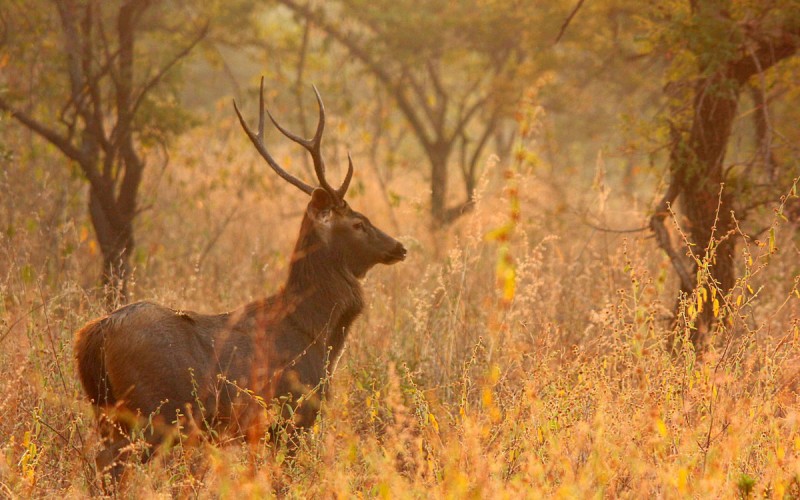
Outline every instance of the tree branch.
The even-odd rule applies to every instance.
[[[179,61],[187,56],[194,48],[194,47],[204,39],[208,32],[209,22],[207,21],[198,32],[197,36],[186,46],[180,51],[166,64],[148,81],[143,85],[134,102],[131,113],[135,115],[143,99],[150,90],[157,85],[167,72],[175,66]]]
[[[479,138],[468,163],[466,170],[464,170],[465,178],[465,186],[467,191],[467,195],[470,199],[474,195],[475,183],[475,173],[480,155],[488,140],[495,128],[499,117],[499,110],[495,109],[485,126],[483,132]]]
[[[111,153],[111,144],[105,132],[101,93],[99,83],[113,62],[109,58],[94,76],[92,70],[93,50],[92,46],[93,8],[96,2],[92,1],[87,6],[84,20],[82,27],[84,39],[81,51],[83,74],[86,83],[85,87],[91,102],[91,115],[87,112],[84,118],[87,126],[93,133],[94,139],[98,141],[103,150],[107,154]],[[98,21],[100,17],[99,6],[96,5]],[[98,22],[98,26],[102,26],[102,22]]]
[[[796,53],[800,45],[800,26],[785,29],[776,37],[761,41],[756,49],[749,54],[734,62],[730,66],[730,75],[741,84],[746,83],[749,78],[758,73],[765,71],[782,60]]]
[[[0,98],[0,108],[8,113],[26,127],[49,142],[61,151],[67,157],[79,163],[83,167],[87,160],[84,156],[67,138],[48,128],[35,119],[20,111],[16,110],[8,103],[4,99]]]
[[[446,210],[442,219],[442,224],[449,224],[453,222],[462,216],[468,213],[473,209],[475,205],[475,201],[471,198],[455,206],[451,207]]]
[[[307,6],[301,5],[294,0],[278,0],[278,2],[298,14],[310,20],[321,29],[344,46],[352,55],[358,59],[383,83],[393,96],[399,107],[413,129],[425,149],[430,149],[434,142],[429,136],[424,125],[411,104],[402,86],[397,83],[397,79],[368,54],[365,49],[357,44],[353,37],[345,33],[326,21],[321,14],[317,14]]]
[[[489,96],[488,94],[478,99],[468,108],[463,112],[450,137],[447,141],[450,142],[456,137],[460,135],[472,117],[487,101]]]
[[[409,69],[407,65],[403,65],[401,76],[398,80],[409,85],[414,92],[417,102],[424,112],[430,123],[435,137],[441,137],[442,133],[441,120],[439,120],[437,115],[429,104],[427,95],[419,81],[414,76]]]
[[[426,67],[437,96],[437,101],[436,128],[442,131],[444,130],[448,105],[448,95],[444,88],[433,64],[428,59]]]
[[[683,184],[685,177],[682,172],[673,171],[671,180],[666,192],[663,197],[655,207],[649,225],[654,234],[658,245],[668,256],[673,267],[680,280],[681,290],[688,292],[692,290],[694,283],[689,272],[680,256],[674,249],[664,221],[670,213],[671,206],[683,190]],[[683,150],[683,139],[680,132],[671,121],[669,125],[671,138],[670,145],[670,157],[669,161],[671,166],[682,165],[686,162],[681,159],[687,154]]]
[[[555,40],[554,44],[558,43],[564,34],[567,28],[579,10],[582,6],[585,0],[579,0],[577,4],[566,19],[562,25],[560,30]]]
[[[6,101],[0,98],[0,109],[5,110],[26,127],[56,147],[69,159],[77,162],[90,184],[92,191],[97,193],[98,200],[104,207],[111,208],[115,205],[113,197],[108,185],[101,176],[91,158],[88,157],[65,138],[56,132],[44,126],[40,122],[24,113],[13,109]]]
[[[691,291],[693,288],[693,281],[689,272],[680,256],[675,250],[672,245],[670,237],[664,222],[669,212],[671,205],[681,191],[676,180],[674,178],[666,193],[657,206],[650,221],[650,228],[653,232],[659,247],[666,253],[675,271],[679,278],[682,291]]]

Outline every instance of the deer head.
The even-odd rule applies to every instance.
[[[301,229],[301,236],[295,250],[308,252],[309,243],[302,235],[313,234],[333,258],[357,278],[363,277],[370,268],[379,263],[392,264],[405,259],[406,251],[402,244],[373,225],[366,216],[351,209],[344,198],[353,175],[353,161],[348,152],[348,169],[344,180],[339,188],[335,189],[327,182],[325,163],[321,154],[321,142],[325,124],[325,110],[319,91],[313,86],[319,110],[319,118],[315,134],[312,139],[304,139],[290,132],[280,125],[267,110],[267,115],[278,130],[288,138],[304,147],[311,155],[319,187],[313,187],[289,173],[276,162],[264,144],[264,130],[265,114],[262,76],[260,89],[258,133],[253,132],[247,124],[235,102],[234,107],[242,127],[261,156],[277,174],[288,182],[311,196]]]

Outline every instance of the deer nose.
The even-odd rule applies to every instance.
[[[407,250],[406,249],[402,244],[398,242],[393,252],[394,253],[399,256],[400,260],[404,260],[407,254]]]
[[[406,256],[407,252],[404,246],[401,243],[397,242],[391,249],[386,251],[382,256],[381,262],[385,264],[393,264],[404,260]]]

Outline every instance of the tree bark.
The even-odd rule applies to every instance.
[[[133,227],[132,220],[120,224],[113,221],[118,218],[104,211],[93,189],[90,189],[89,204],[90,218],[96,234],[103,258],[103,265],[101,279],[107,304],[110,307],[117,306],[128,298],[128,279],[130,275],[130,257],[134,248]]]
[[[8,112],[23,125],[57,147],[65,157],[79,165],[89,184],[89,213],[103,259],[101,278],[108,306],[114,306],[127,299],[131,256],[134,248],[133,223],[137,213],[138,192],[145,166],[136,145],[137,126],[135,119],[139,106],[144,98],[176,63],[185,57],[207,33],[208,24],[200,28],[195,38],[147,79],[135,79],[137,28],[144,12],[155,3],[150,0],[128,0],[115,5],[113,17],[117,32],[101,30],[111,15],[103,16],[103,8],[112,9],[99,1],[80,2],[73,0],[55,1],[58,12],[58,22],[63,38],[62,53],[66,63],[64,76],[69,84],[69,94],[61,115],[71,117],[72,121],[59,128],[57,120],[41,119],[16,109],[0,95],[0,109]]]
[[[449,148],[441,145],[434,145],[428,152],[429,159],[431,166],[431,213],[435,223],[439,225],[446,223],[446,219],[447,211],[446,206],[448,177],[447,162],[449,155]]]
[[[669,190],[651,218],[651,226],[661,247],[666,251],[681,280],[681,291],[690,295],[696,286],[703,286],[709,292],[700,295],[701,306],[691,338],[695,347],[701,348],[707,340],[707,334],[717,319],[713,305],[715,299],[721,301],[735,286],[736,278],[734,253],[735,249],[733,212],[737,194],[729,188],[724,188],[724,159],[736,114],[741,90],[754,75],[762,73],[778,62],[794,54],[800,44],[800,27],[791,26],[769,38],[763,36],[755,48],[742,46],[742,57],[720,65],[716,71],[698,80],[694,89],[693,114],[691,127],[686,138],[674,129],[670,159],[672,178]],[[682,205],[688,223],[688,234],[694,259],[689,272],[672,246],[664,227],[667,205],[679,197]],[[698,15],[718,15],[710,6],[697,10]],[[708,66],[698,67],[698,75],[708,74]],[[697,262],[707,264],[707,274],[702,273]],[[717,297],[710,291],[715,287]]]
[[[733,229],[732,205],[732,193],[723,189],[723,168],[726,150],[738,104],[739,89],[726,84],[730,81],[725,74],[698,81],[695,92],[694,119],[689,138],[690,155],[684,157],[684,163],[674,166],[684,185],[683,202],[691,242],[695,244],[696,258],[703,259],[707,250],[711,252],[708,263],[708,286],[718,288],[723,295],[733,288],[735,282],[733,238],[724,236]],[[710,291],[699,314],[694,341],[696,346],[704,342],[704,336],[715,320]]]

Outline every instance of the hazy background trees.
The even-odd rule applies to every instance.
[[[4,43],[6,87],[0,98],[0,108],[25,127],[51,144],[63,155],[59,162],[78,167],[89,186],[88,211],[103,258],[102,279],[112,303],[117,303],[116,294],[126,297],[131,255],[134,249],[134,221],[139,209],[138,192],[145,166],[145,150],[155,147],[168,148],[170,137],[186,129],[188,115],[178,103],[175,68],[207,34],[208,20],[184,7],[164,7],[146,0],[122,2],[66,1],[56,2],[10,2],[2,13],[6,29]]]
[[[326,106],[325,155],[331,181],[342,179],[350,151],[356,167],[347,200],[409,248],[406,262],[373,271],[363,286],[369,309],[355,322],[323,418],[291,458],[266,442],[245,450],[235,444],[174,448],[165,462],[131,466],[128,496],[336,496],[511,497],[700,497],[800,497],[797,416],[800,412],[800,208],[796,185],[800,176],[800,68],[797,0],[364,1],[360,0],[1,0],[0,13],[0,372],[0,491],[23,497],[85,496],[99,492],[92,460],[97,443],[89,406],[74,375],[73,333],[121,301],[150,300],[184,310],[227,311],[275,292],[284,279],[307,197],[268,170],[236,122],[232,97],[254,124],[259,78],[265,76],[265,104],[286,128],[311,136],[317,113],[311,85],[318,86]],[[313,181],[304,150],[267,126],[266,141],[279,163],[308,182]]]
[[[503,166],[517,158],[529,177],[552,194],[528,200],[542,224],[587,224],[598,229],[653,230],[684,294],[705,293],[701,319],[708,326],[720,315],[709,290],[725,294],[736,285],[736,243],[743,237],[764,238],[766,203],[787,192],[796,173],[796,105],[798,10],[793,1],[679,1],[637,4],[612,0],[577,3],[471,2],[248,0],[215,3],[58,1],[6,2],[1,9],[0,154],[7,169],[5,231],[9,237],[24,223],[17,188],[27,172],[46,171],[65,182],[65,197],[75,202],[76,182],[86,182],[88,215],[102,258],[102,280],[115,293],[123,293],[135,253],[134,233],[148,230],[137,218],[166,185],[180,204],[180,184],[153,183],[158,192],[140,193],[141,178],[166,179],[175,141],[231,120],[230,98],[253,99],[258,76],[265,75],[268,104],[294,129],[308,134],[307,113],[314,113],[309,84],[318,85],[335,121],[337,131],[326,138],[335,165],[344,165],[347,149],[377,181],[387,208],[414,202],[421,206],[416,218],[436,234],[468,213],[487,162],[495,155]],[[523,93],[534,87],[541,115],[535,140],[521,149],[516,133]],[[391,184],[400,177],[418,178],[428,186],[423,192],[399,193]],[[689,257],[668,221],[672,209],[695,251]],[[193,173],[227,180],[231,163],[223,160],[213,171]],[[236,215],[233,209],[208,235],[208,248]],[[599,196],[618,209],[617,216],[589,202]],[[238,191],[265,184],[253,171]],[[489,189],[501,189],[502,177],[495,172]],[[294,171],[309,173],[303,154]],[[357,175],[354,196],[365,187]],[[287,148],[284,157],[291,162],[296,152]],[[642,215],[632,223],[629,213]]]
[[[713,323],[726,317],[726,299],[736,284],[736,248],[739,238],[762,238],[766,231],[774,247],[774,229],[763,227],[736,233],[753,212],[788,191],[798,172],[796,161],[782,162],[775,157],[777,149],[795,148],[782,133],[775,130],[768,94],[783,93],[786,85],[794,86],[795,71],[770,71],[774,66],[795,55],[800,47],[800,11],[796,2],[737,3],[723,0],[699,0],[688,3],[678,2],[664,4],[654,10],[654,40],[657,51],[669,53],[672,62],[665,87],[669,109],[659,117],[666,122],[670,132],[669,163],[670,180],[663,197],[655,207],[651,225],[660,245],[668,254],[679,277],[681,291],[688,295],[698,288],[698,328],[692,332],[695,343],[702,340]],[[678,199],[685,218],[691,258],[687,261],[676,255],[663,224],[669,209]],[[732,137],[739,142],[734,149],[729,146]],[[742,99],[750,99],[742,110]],[[789,133],[794,135],[797,127],[790,127]]]

